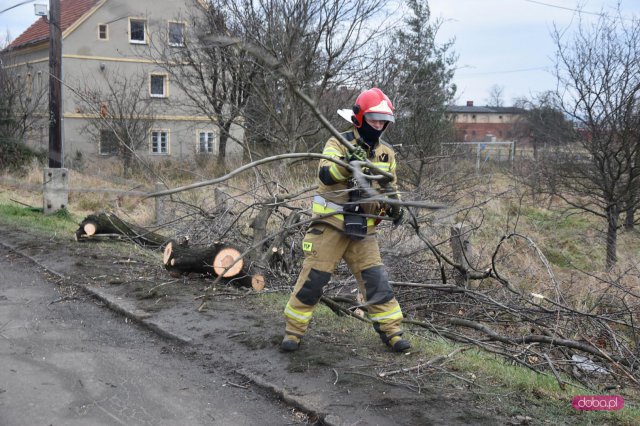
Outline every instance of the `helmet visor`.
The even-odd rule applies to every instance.
[[[373,120],[384,121],[395,122],[395,120],[394,116],[390,114],[378,113],[366,113],[365,116],[366,119]]]

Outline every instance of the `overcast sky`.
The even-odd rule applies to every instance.
[[[443,20],[438,36],[441,41],[455,37],[454,50],[459,56],[455,81],[458,87],[458,104],[463,104],[468,100],[473,100],[476,105],[484,105],[489,96],[489,90],[494,84],[504,88],[503,97],[506,105],[511,105],[512,100],[518,97],[528,96],[554,88],[554,80],[550,73],[553,62],[554,48],[550,33],[554,23],[561,28],[574,29],[578,18],[575,9],[579,6],[586,13],[582,15],[584,19],[596,19],[595,13],[612,12],[619,1],[624,15],[640,17],[640,0],[441,0],[429,0],[432,16]],[[9,33],[13,39],[35,21],[33,3],[49,4],[47,0],[26,2],[27,3],[0,14],[0,34]],[[19,0],[0,0],[0,11],[23,2]]]

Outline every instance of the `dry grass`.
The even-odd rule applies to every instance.
[[[479,271],[490,267],[493,254],[505,234],[517,233],[530,238],[535,247],[523,238],[514,238],[503,244],[496,259],[501,272],[525,292],[548,291],[550,273],[536,249],[543,253],[559,282],[566,283],[567,288],[575,288],[576,272],[602,273],[604,262],[603,222],[584,215],[566,215],[557,201],[534,197],[523,188],[518,188],[507,174],[496,173],[478,177],[474,188],[460,190],[455,205],[446,211],[428,214],[421,231],[449,256],[448,240],[451,224],[461,221],[474,227],[471,241],[474,252],[474,265]],[[127,180],[117,177],[120,170],[119,164],[106,161],[84,172],[70,170],[70,187],[124,191],[120,194],[74,191],[69,194],[70,210],[82,216],[101,210],[112,211],[126,219],[142,225],[155,223],[154,199],[142,201],[140,196],[128,196],[125,191],[153,191],[156,176],[139,177]],[[287,165],[274,163],[246,172],[215,186],[233,199],[228,207],[236,212],[247,211],[237,223],[248,236],[252,232],[248,226],[260,207],[255,204],[274,194],[292,194],[315,184],[316,161],[298,161]],[[171,188],[220,176],[224,171],[213,161],[190,165],[164,160],[157,163],[155,172]],[[9,175],[4,177],[0,201],[7,202],[12,199],[33,206],[41,206],[42,168],[35,167],[18,181]],[[217,206],[212,185],[171,196],[179,203],[165,203],[167,221],[193,210],[210,213]],[[434,259],[409,227],[393,228],[387,225],[380,230],[382,250],[406,253],[424,251],[423,261],[434,264]],[[640,239],[637,232],[622,232],[619,237],[619,275],[624,276],[624,271],[638,271],[637,255],[640,251]],[[308,208],[310,193],[305,193],[290,204],[295,207]],[[277,214],[269,224],[269,230],[277,229],[282,219]],[[281,209],[283,215],[289,214],[289,209]]]

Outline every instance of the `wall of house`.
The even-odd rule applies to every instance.
[[[187,161],[192,158],[198,147],[200,131],[211,131],[218,135],[218,128],[206,116],[199,113],[194,114],[194,109],[187,107],[188,99],[162,68],[154,63],[154,48],[166,46],[170,21],[185,23],[188,29],[188,16],[195,11],[191,1],[151,0],[108,0],[65,32],[63,43],[63,131],[65,156],[72,156],[81,151],[85,158],[106,158],[99,154],[99,141],[87,131],[90,121],[99,120],[100,102],[96,101],[94,107],[87,105],[86,92],[98,90],[108,92],[108,80],[125,79],[145,86],[142,92],[152,103],[154,124],[153,129],[165,130],[170,135],[168,152],[160,155],[152,153],[150,148],[138,154],[154,158],[163,156]],[[35,49],[18,50],[17,62],[37,64],[43,68],[48,76],[48,45],[44,44]],[[146,43],[132,43],[130,39],[130,18],[146,20],[147,24]],[[150,78],[151,74],[166,75],[165,97],[150,97]],[[29,135],[29,143],[36,146],[42,145],[43,138],[48,143],[48,126],[43,137],[41,128]],[[242,146],[230,140],[227,144],[227,158],[242,157]],[[233,136],[243,140],[243,131],[238,125],[232,128]],[[101,40],[99,36],[100,24],[107,26],[107,40]],[[217,139],[212,153],[217,154]]]
[[[480,123],[503,124],[514,124],[518,119],[519,115],[513,114],[487,113],[460,113],[455,115],[455,123]]]
[[[152,140],[151,134],[147,137],[145,145],[138,150],[136,154],[149,158],[159,159],[163,158],[187,161],[192,161],[198,153],[200,132],[212,132],[217,135],[217,127],[208,120],[195,121],[181,120],[157,120],[152,126],[151,131],[167,132],[169,144],[167,153],[155,154],[151,152]],[[81,152],[85,159],[97,159],[110,158],[110,156],[100,154],[98,142],[94,140],[94,131],[89,127],[86,119],[78,115],[69,114],[65,119],[65,156],[69,158],[75,157],[77,152]],[[242,157],[242,152],[237,150],[227,150],[227,158],[236,160]],[[231,132],[234,137],[239,138],[243,136],[242,128],[238,126],[233,126]],[[216,139],[213,146],[213,154],[218,154],[218,140]],[[227,144],[233,144],[230,139]]]
[[[456,123],[455,126],[456,140],[466,142],[491,141],[513,141],[515,136],[514,123],[484,123]]]

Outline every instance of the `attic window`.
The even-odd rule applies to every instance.
[[[146,20],[138,19],[130,19],[130,42],[136,44],[146,44]]]
[[[180,46],[178,47],[184,46],[184,34],[185,24],[178,22],[169,22],[169,45],[174,46]]]
[[[108,40],[108,25],[106,24],[99,24],[98,27],[98,36],[99,40]]]

